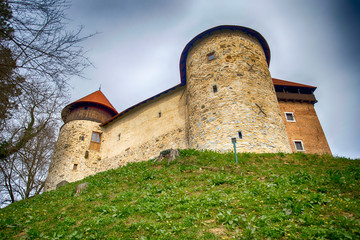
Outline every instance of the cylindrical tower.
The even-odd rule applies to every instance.
[[[290,146],[278,103],[268,66],[270,59],[270,51],[265,39],[257,32],[248,28],[236,26],[219,26],[201,33],[188,43],[181,56],[180,67],[182,82],[186,83],[187,95],[187,131],[189,148],[202,149],[208,149],[220,151],[228,151],[233,149],[231,138],[237,137],[237,150],[241,152],[291,152]]]
[[[102,131],[100,124],[111,118],[118,113],[101,91],[97,91],[66,106],[62,112],[62,117],[64,124],[61,128],[52,159],[45,185],[45,191],[51,190],[64,181],[69,182],[77,181],[97,172],[100,165],[101,156],[100,154],[102,138]]]

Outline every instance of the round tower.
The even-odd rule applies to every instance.
[[[60,130],[59,136],[56,144],[45,185],[45,191],[51,190],[61,183],[77,181],[89,175],[95,174],[100,166],[99,161],[102,159],[100,153],[102,140],[102,131],[100,124],[108,120],[117,114],[116,110],[111,104],[100,90],[99,90],[66,106],[63,110],[61,115],[64,123]]]
[[[237,138],[237,150],[241,152],[291,152],[291,150],[269,70],[270,52],[267,42],[258,32],[248,28],[237,26],[219,26],[203,32],[190,41],[183,51],[180,62],[181,82],[186,85],[187,99],[187,135],[189,148],[200,149],[209,149],[219,151],[228,151],[233,149],[231,138]]]

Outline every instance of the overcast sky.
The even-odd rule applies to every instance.
[[[259,32],[267,41],[270,47],[271,55],[270,70],[272,77],[316,86],[315,95],[319,102],[314,105],[332,151],[333,155],[355,158],[360,158],[360,97],[358,93],[360,86],[360,1],[355,0],[146,0],[74,0],[68,14],[74,25],[84,25],[86,33],[100,33],[83,43],[94,66],[85,70],[84,75],[86,79],[75,77],[70,80],[72,88],[70,101],[74,101],[99,89],[100,83],[102,91],[119,112],[141,101],[159,93],[180,83],[179,61],[182,50],[189,41],[204,30],[220,25],[237,25],[251,28]]]

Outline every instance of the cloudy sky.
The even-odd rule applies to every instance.
[[[85,26],[85,33],[100,33],[83,43],[94,66],[86,69],[84,73],[85,79],[76,77],[71,79],[71,102],[99,89],[101,83],[101,89],[119,112],[139,102],[180,83],[179,61],[182,50],[191,39],[203,31],[219,25],[237,25],[251,28],[262,34],[270,46],[271,56],[270,70],[272,77],[317,86],[315,94],[319,102],[314,105],[333,154],[337,156],[360,158],[360,93],[360,22],[360,1],[355,0],[143,0],[74,0],[72,6],[68,11],[72,24]]]

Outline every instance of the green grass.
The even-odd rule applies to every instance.
[[[69,184],[55,191],[48,192],[25,201],[20,201],[0,210],[0,239],[198,239],[360,239],[360,161],[321,155],[289,154],[238,154],[239,163],[235,164],[233,153],[223,154],[208,151],[182,150],[180,158],[167,165],[167,161],[156,163],[151,161],[129,164],[124,167],[91,176],[79,182]],[[74,198],[75,187],[81,182],[89,182],[89,188]]]

